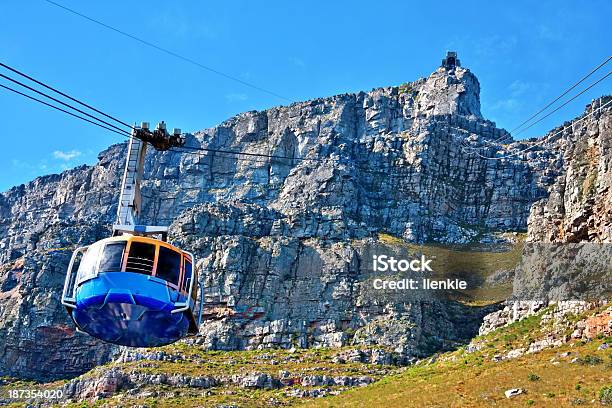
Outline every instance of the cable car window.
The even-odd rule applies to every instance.
[[[152,273],[155,257],[155,245],[136,241],[132,241],[131,243],[126,266],[126,272],[133,272],[151,275]]]
[[[99,270],[102,272],[118,272],[122,270],[122,264],[124,251],[126,246],[126,242],[118,242],[114,243],[110,243],[105,246],[101,258]]]
[[[194,279],[192,292],[191,295],[191,296],[194,300],[195,301],[197,297],[198,285],[198,276],[197,269],[196,269],[193,274],[193,279]]]
[[[189,289],[190,284],[192,276],[192,264],[190,260],[186,257],[184,259],[184,272],[185,270],[183,281],[182,288],[184,291],[188,291]]]
[[[181,268],[181,254],[174,250],[161,246],[160,249],[156,273],[156,277],[167,281],[178,286]]]
[[[88,279],[93,277],[95,275],[97,262],[99,258],[99,255],[101,246],[94,244],[88,248],[82,258],[78,268],[77,277],[76,281],[81,282]]]

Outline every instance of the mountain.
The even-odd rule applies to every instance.
[[[384,359],[399,364],[409,364],[437,352],[464,346],[476,335],[485,316],[503,307],[497,302],[511,295],[513,275],[491,270],[477,277],[488,289],[483,299],[464,300],[427,293],[413,297],[393,292],[382,297],[371,291],[369,260],[373,249],[414,251],[427,245],[451,245],[463,248],[492,244],[513,247],[524,241],[543,241],[591,239],[602,242],[610,241],[610,107],[590,113],[611,99],[603,97],[588,107],[582,122],[554,130],[542,140],[517,141],[480,114],[479,81],[468,69],[445,63],[426,78],[396,86],[296,103],[263,111],[242,113],[214,127],[187,136],[187,146],[265,155],[256,158],[212,151],[148,153],[143,186],[144,221],[153,225],[170,225],[170,241],[194,253],[203,276],[206,319],[199,336],[181,343],[206,350],[240,350],[355,347],[361,350],[379,346]],[[120,356],[123,351],[76,332],[59,300],[71,249],[108,236],[115,214],[126,149],[124,142],[101,152],[98,163],[43,177],[0,194],[0,374],[40,380],[74,377]]]

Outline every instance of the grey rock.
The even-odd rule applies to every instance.
[[[514,359],[520,357],[524,355],[526,350],[523,348],[518,348],[520,349],[515,349],[508,352],[504,357],[504,359]]]
[[[244,376],[240,375],[232,376],[232,382],[236,383],[238,386],[246,388],[265,389],[274,389],[279,388],[283,385],[279,380],[273,377],[268,374],[262,373],[250,373]]]

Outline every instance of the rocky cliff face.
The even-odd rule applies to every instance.
[[[558,175],[549,186],[547,196],[532,205],[528,222],[528,244],[525,248],[521,264],[517,267],[513,285],[513,300],[507,302],[504,309],[486,316],[480,331],[484,333],[530,316],[543,307],[553,304],[553,310],[561,310],[565,313],[574,313],[582,308],[610,299],[612,283],[612,234],[612,172],[612,104],[612,97],[606,96],[598,99],[587,106],[583,115],[550,131],[540,143],[541,147],[552,153],[556,159],[550,161]]]
[[[366,296],[363,280],[365,269],[362,247],[383,232],[411,242],[464,242],[491,241],[499,231],[525,231],[532,204],[547,196],[547,189],[564,170],[563,150],[544,145],[533,148],[528,158],[521,154],[505,160],[489,160],[479,157],[517,151],[535,142],[518,142],[502,145],[497,140],[507,140],[508,134],[480,116],[478,79],[466,68],[439,68],[428,78],[399,86],[303,102],[259,112],[245,112],[213,128],[190,135],[186,145],[287,157],[283,158],[250,157],[210,152],[190,154],[150,152],[143,189],[144,221],[154,225],[171,224],[171,240],[196,254],[203,274],[208,321],[194,342],[216,349],[329,346],[349,344],[377,344],[393,348],[405,361],[467,340],[476,332],[485,310],[435,298],[395,298],[390,301]],[[74,375],[110,358],[116,350],[75,332],[59,301],[66,265],[73,247],[105,237],[114,217],[125,147],[122,143],[102,152],[96,165],[41,178],[0,195],[0,374],[45,378]],[[608,112],[592,120],[599,124]]]
[[[583,116],[550,131],[543,143],[549,151],[556,152],[558,159],[555,165],[559,170],[559,175],[549,187],[547,196],[532,205],[528,223],[528,239],[531,243],[525,247],[522,263],[517,270],[514,280],[514,297],[521,300],[544,302],[571,300],[576,301],[610,299],[612,284],[612,229],[612,97],[601,97],[588,105]]]
[[[559,133],[553,141],[561,155],[561,174],[550,188],[547,198],[538,202],[532,207],[529,222],[529,238],[534,241],[545,242],[562,242],[575,243],[583,241],[606,243],[612,242],[612,121],[610,113],[612,109],[612,97],[604,97],[588,105],[584,115],[593,115],[589,120],[572,122],[571,126],[564,125],[551,131],[551,135]]]

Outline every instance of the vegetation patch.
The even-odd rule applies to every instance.
[[[491,357],[496,354],[525,345],[529,340],[542,337],[541,316],[547,310],[475,339],[481,346],[478,351],[468,352],[463,348],[453,352],[442,354],[435,362],[423,361],[401,373],[388,377],[364,388],[350,390],[340,395],[315,400],[305,403],[305,407],[347,407],[360,406],[394,408],[424,407],[431,406],[484,407],[493,406],[522,407],[526,406],[553,407],[582,405],[594,400],[607,405],[612,397],[612,387],[609,383],[612,368],[599,362],[610,358],[607,350],[598,350],[605,339],[598,339],[588,342],[575,341],[561,346],[507,360],[493,361]],[[506,399],[505,391],[513,388],[521,388],[525,393]],[[578,361],[589,362],[584,365]]]

